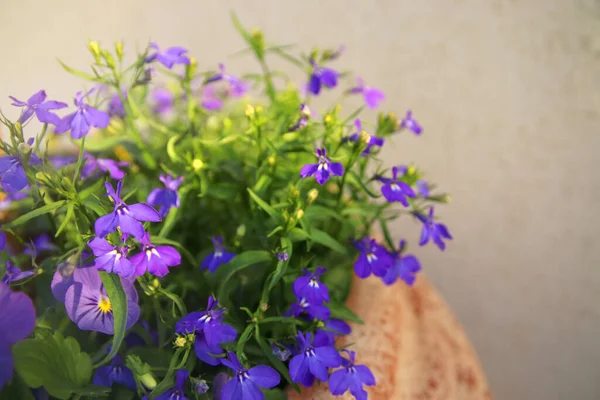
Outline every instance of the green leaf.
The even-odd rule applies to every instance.
[[[84,203],[84,206],[88,208],[98,215],[98,216],[102,216],[106,214],[108,212],[92,197],[88,198]]]
[[[318,243],[327,247],[342,254],[348,254],[347,249],[327,233],[318,229],[314,228],[313,227],[310,237],[314,242]]]
[[[74,206],[75,206],[73,202],[68,202],[67,207],[67,211],[65,216],[61,224],[58,228],[55,235],[55,238],[59,236],[61,232],[65,229],[69,221],[70,221],[74,214]]]
[[[378,198],[382,196],[380,195],[379,195],[370,190],[362,181],[358,175],[354,171],[350,170],[348,172],[349,181],[350,183],[355,185],[362,189],[369,197],[374,198]]]
[[[347,221],[338,213],[332,208],[327,207],[318,205],[312,205],[307,207],[305,211],[305,217],[309,219],[322,219],[325,217],[330,217],[335,219],[341,222]]]
[[[264,395],[264,399],[267,400],[285,400],[288,398],[287,397],[284,391],[280,389],[262,389]]]
[[[130,95],[128,97],[127,95],[127,100],[129,107],[131,110],[131,116],[134,120],[138,118],[140,114],[140,111],[138,107],[135,102],[134,96]]]
[[[27,339],[14,345],[12,351],[16,371],[29,387],[36,388],[43,386],[50,395],[60,399],[68,399],[72,393],[85,388],[88,384],[92,375],[92,363],[88,354],[81,352],[79,344],[73,337],[65,338],[59,331],[53,335],[40,339]]]
[[[328,305],[329,310],[330,308],[331,314],[331,318],[340,319],[353,322],[360,324],[365,324],[361,319],[342,303],[336,300],[332,299]]]
[[[386,243],[391,250],[395,250],[395,247],[393,242],[392,237],[387,226],[386,222],[383,218],[379,221]]]
[[[97,140],[90,140],[86,142],[86,151],[91,152],[101,152],[112,149],[120,145],[130,144],[134,143],[131,138],[123,135],[106,136],[101,137]]]
[[[270,347],[263,338],[259,335],[255,335],[255,339],[258,344],[261,348],[271,363],[275,368],[298,393],[301,393],[299,386],[291,379],[288,368],[284,365],[282,361],[277,358]]]
[[[249,250],[238,255],[226,265],[220,267],[218,271],[219,273],[217,279],[224,274],[224,278],[216,280],[222,282],[217,297],[225,306],[230,306],[229,295],[232,289],[239,283],[233,280],[233,276],[241,270],[250,266],[260,263],[269,261],[273,258],[270,252],[262,250]]]
[[[70,67],[63,63],[62,61],[58,60],[58,61],[63,68],[68,72],[76,76],[86,80],[97,82],[101,81],[100,79],[94,76]]]
[[[79,192],[79,199],[81,200],[85,200],[92,194],[96,192],[101,188],[105,188],[104,187],[105,180],[101,179],[97,179],[95,183],[91,186],[87,187]]]
[[[168,140],[167,145],[167,153],[170,158],[172,162],[176,163],[181,162],[183,161],[181,157],[176,153],[175,146],[176,142],[180,139],[180,135],[175,135]]]
[[[99,397],[108,395],[111,391],[111,389],[105,386],[96,385],[94,384],[90,384],[83,388],[75,390],[74,391],[75,394],[83,396],[95,397]]]
[[[211,197],[219,199],[224,200],[230,201],[236,197],[239,191],[239,186],[232,183],[225,183],[211,183],[205,193],[205,195]]]
[[[296,242],[306,240],[310,238],[309,234],[307,232],[300,228],[294,227],[288,232],[288,238],[289,238],[291,242]]]
[[[342,124],[345,125],[349,123],[351,121],[355,120],[356,117],[363,111],[364,107],[365,106],[361,106],[351,114],[344,120]]]
[[[231,17],[233,24],[235,28],[242,36],[250,46],[253,46],[253,40],[250,34],[244,28],[234,12],[231,12]]]
[[[11,229],[25,223],[32,219],[51,212],[56,210],[64,205],[66,202],[65,200],[61,200],[43,206],[39,208],[33,210],[27,213],[22,215],[14,220],[3,226],[6,229]]]
[[[269,215],[273,218],[279,222],[281,222],[281,214],[278,212],[270,205],[263,200],[250,189],[248,188],[247,190],[254,201]]]
[[[267,234],[267,238],[269,238],[271,237],[278,232],[283,230],[284,228],[281,226],[277,226],[277,227],[272,230],[272,231]]]
[[[110,301],[111,302],[114,326],[114,331],[111,350],[104,359],[94,366],[96,368],[110,361],[118,352],[125,335],[128,312],[127,297],[123,288],[121,278],[115,274],[110,274],[103,271],[99,271],[101,279]]]

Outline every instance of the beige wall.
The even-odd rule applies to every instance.
[[[386,89],[388,109],[401,112],[410,106],[426,129],[421,139],[404,134],[384,151],[389,164],[415,161],[453,195],[454,202],[439,212],[456,238],[444,255],[432,247],[417,250],[426,270],[464,323],[489,375],[493,391],[498,399],[599,399],[600,329],[600,246],[596,243],[600,236],[600,182],[597,171],[600,143],[600,2],[592,0],[458,0],[414,1],[405,0],[355,1],[332,0],[276,1],[48,1],[0,0],[0,106],[6,111],[9,93],[23,98],[39,88],[45,88],[54,98],[67,99],[81,86],[62,72],[54,58],[82,68],[88,61],[85,45],[88,37],[108,42],[122,37],[130,45],[152,38],[165,45],[187,45],[203,67],[211,66],[242,46],[228,20],[228,9],[236,9],[244,24],[260,27],[278,43],[301,43],[306,50],[313,44],[333,46],[344,42],[349,49],[341,64],[358,72],[374,86]],[[416,238],[417,226],[403,221],[393,228],[396,234]],[[233,70],[245,63],[242,59],[232,62]]]

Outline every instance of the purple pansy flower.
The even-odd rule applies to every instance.
[[[58,265],[53,277],[51,284],[51,290],[54,296],[59,302],[64,303],[65,301],[65,295],[67,290],[73,283],[73,273],[76,268],[84,268],[93,267],[93,261],[83,264],[83,262],[91,258],[92,254],[88,250],[84,250],[78,260],[74,260],[73,257]]]
[[[225,384],[222,390],[221,396],[226,399],[247,400],[264,400],[264,395],[259,388],[271,388],[277,386],[280,382],[280,375],[272,367],[260,365],[248,369],[244,368],[237,357],[233,352],[228,352],[228,359],[223,359],[221,363],[234,371],[234,377]]]
[[[86,97],[92,93],[94,89],[92,89],[84,94],[81,91],[77,93],[74,100],[74,104],[78,110],[64,117],[56,127],[54,131],[56,134],[64,133],[70,130],[72,138],[79,139],[87,135],[92,127],[100,128],[104,128],[108,127],[110,120],[110,116],[105,112],[97,109],[83,102]]]
[[[92,155],[88,153],[84,153],[85,163],[82,169],[81,174],[82,179],[86,179],[94,174],[98,170],[109,173],[110,178],[117,180],[121,179],[125,176],[125,172],[119,168],[121,168],[129,166],[129,162],[125,161],[117,161],[110,159],[100,158],[96,158]]]
[[[331,312],[328,307],[327,307],[321,303],[310,303],[307,299],[303,298],[298,298],[296,302],[292,304],[290,310],[283,315],[286,316],[292,316],[296,317],[301,315],[304,313],[308,315],[312,319],[325,320],[329,318]]]
[[[76,323],[79,329],[84,330],[96,331],[111,335],[114,333],[114,324],[112,310],[112,306],[100,277],[98,270],[95,268],[77,268],[73,271],[72,278],[72,282],[65,294],[65,307],[68,315],[71,320]],[[121,278],[122,285],[127,298],[128,315],[127,315],[126,330],[135,324],[139,317],[140,312],[140,308],[138,304],[138,295],[133,285],[129,280]]]
[[[214,247],[214,251],[205,257],[200,267],[201,271],[208,268],[209,272],[214,273],[219,266],[223,264],[227,263],[233,259],[236,255],[234,253],[228,252],[224,250],[223,242],[223,238],[220,236],[211,238]]]
[[[23,252],[24,254],[31,255],[35,254],[38,255],[43,252],[50,252],[56,250],[57,246],[53,243],[51,237],[45,233],[38,236],[34,239],[31,247],[26,247]]]
[[[314,273],[313,273],[304,268],[304,275],[295,279],[293,286],[293,292],[297,298],[305,298],[309,303],[316,304],[320,304],[330,301],[328,289],[325,284],[319,281],[320,277],[327,271],[324,267],[318,266]]]
[[[22,155],[15,155],[13,156],[6,156],[0,157],[0,183],[4,191],[8,193],[17,192],[24,188],[28,185],[27,175],[23,166],[22,161]],[[39,157],[35,153],[31,152],[29,155],[29,165],[38,165],[42,163]],[[31,138],[27,141],[27,145],[32,146],[35,138]]]
[[[344,168],[342,164],[338,162],[331,162],[326,156],[326,148],[322,148],[317,150],[316,153],[319,158],[319,162],[315,164],[307,164],[303,166],[300,172],[300,176],[304,178],[315,175],[316,182],[322,185],[328,181],[330,177],[330,173],[335,176],[342,176],[344,173]]]
[[[228,83],[227,94],[234,97],[240,97],[244,95],[247,91],[248,87],[247,83],[236,77],[225,73],[225,68],[224,64],[220,63],[219,66],[219,72],[214,75],[210,77],[206,80],[205,84],[208,85],[215,82],[222,81]]]
[[[369,135],[369,141],[367,144],[367,146],[361,155],[364,157],[370,154],[371,148],[374,146],[382,147],[385,142],[385,138],[380,138],[376,136]],[[357,132],[348,137],[347,140],[355,142],[359,140],[362,132],[363,131],[362,126],[360,119],[356,119],[354,124],[357,130]]]
[[[381,192],[388,202],[399,202],[406,207],[410,206],[406,197],[414,198],[416,195],[413,189],[407,183],[400,181],[398,177],[400,169],[397,167],[392,167],[392,178],[377,177],[379,180],[385,184],[381,187]]]
[[[375,88],[368,86],[364,85],[364,81],[360,78],[357,78],[357,86],[351,89],[350,88],[350,93],[357,94],[362,94],[366,105],[370,108],[373,109],[377,108],[381,102],[385,100],[385,96],[383,92]]]
[[[158,277],[162,277],[169,273],[169,267],[178,266],[181,262],[181,256],[177,250],[171,246],[154,246],[150,241],[150,235],[146,232],[141,240],[142,248],[140,253],[134,255],[130,258],[131,262],[135,267],[135,276],[140,276],[147,272]]]
[[[96,237],[87,244],[92,250],[95,257],[94,265],[99,270],[117,274],[124,278],[134,277],[135,269],[134,265],[127,257],[129,250],[129,246],[125,245],[124,241],[118,246],[114,246],[105,239],[100,237]]]
[[[418,180],[416,183],[417,189],[419,193],[422,197],[429,197],[430,193],[429,183],[424,180]]]
[[[189,377],[189,373],[186,369],[177,370],[175,382],[175,386],[163,393],[154,398],[156,400],[189,400],[185,395],[185,387]]]
[[[323,382],[327,381],[328,375],[328,368],[332,368],[339,367],[342,363],[342,358],[334,347],[330,346],[315,346],[312,342],[312,333],[308,333],[304,334],[299,331],[297,340],[298,340],[299,353],[291,359],[289,366],[290,375],[293,382],[300,383],[306,387],[312,386],[315,378]]]
[[[400,127],[402,128],[406,128],[410,130],[417,135],[420,135],[422,132],[422,128],[418,122],[412,117],[412,111],[408,110],[405,117],[401,120]]]
[[[35,275],[36,271],[34,270],[21,271],[21,269],[15,266],[12,261],[8,260],[6,262],[6,273],[2,280],[3,283],[8,284],[26,279],[34,275]]]
[[[313,95],[317,95],[320,93],[322,86],[329,88],[333,88],[337,86],[339,74],[338,72],[330,68],[324,68],[319,66],[316,61],[311,59],[312,68],[313,68],[308,85],[308,89]]]
[[[11,350],[12,345],[28,337],[35,327],[36,313],[33,303],[29,297],[21,292],[13,292],[8,285],[0,282],[0,317],[0,389],[11,379],[13,371],[13,360]]]
[[[126,386],[135,391],[137,390],[134,376],[130,369],[126,367],[122,359],[118,354],[112,360],[110,365],[99,367],[96,372],[93,378],[93,384],[108,387],[112,387],[113,384],[120,384]]]
[[[151,191],[147,199],[148,204],[155,206],[160,206],[159,213],[162,217],[166,216],[171,207],[179,208],[180,204],[180,201],[178,193],[178,189],[184,179],[183,176],[174,179],[170,174],[167,175],[161,174],[158,179],[164,184],[165,188],[156,188]]]
[[[354,271],[359,278],[366,278],[372,274],[381,277],[385,275],[387,271],[391,266],[393,262],[393,258],[384,247],[375,240],[367,236],[361,240],[354,243],[354,246],[358,249],[360,253],[354,265]]]
[[[343,350],[349,355],[350,359],[343,358],[343,368],[335,371],[330,376],[328,385],[332,394],[338,396],[343,394],[349,390],[356,400],[367,400],[368,396],[366,391],[363,389],[363,385],[372,386],[376,384],[375,378],[369,368],[364,365],[355,365],[355,351]]]
[[[190,59],[185,53],[189,51],[182,47],[175,46],[167,48],[167,49],[161,52],[159,46],[154,42],[152,42],[149,47],[155,50],[154,54],[148,56],[145,60],[145,62],[149,63],[156,60],[163,64],[166,68],[170,69],[176,64],[190,64]]]
[[[335,342],[335,337],[338,336],[347,335],[351,333],[351,328],[345,321],[337,319],[329,319],[322,322],[327,330],[323,329],[318,329],[315,333],[313,344],[316,346],[334,346]]]
[[[151,96],[153,101],[153,111],[158,114],[165,114],[169,112],[173,109],[174,103],[174,95],[169,89],[158,88],[153,91]]]
[[[434,222],[434,207],[430,207],[428,217],[425,216],[419,213],[413,213],[423,224],[419,245],[422,246],[428,243],[430,239],[443,251],[445,247],[444,239],[453,239],[446,225]]]
[[[394,255],[394,262],[387,272],[382,278],[383,282],[387,285],[391,285],[399,278],[404,281],[410,286],[412,286],[416,278],[416,274],[421,270],[420,261],[413,255],[408,255],[404,256],[399,253]],[[405,240],[401,240],[399,247],[401,249],[405,247]]]
[[[119,228],[125,234],[131,235],[137,239],[141,239],[144,234],[144,227],[140,221],[157,222],[163,220],[156,210],[146,203],[138,203],[131,205],[127,205],[121,198],[122,181],[118,181],[116,193],[110,183],[105,182],[107,194],[114,202],[114,211],[99,218],[95,221],[95,234],[99,237],[103,237]]]
[[[108,106],[108,112],[109,116],[113,117],[117,117],[123,119],[125,118],[125,111],[123,103],[119,94],[115,92],[112,96]],[[128,95],[126,90],[122,90],[123,99],[127,100],[127,95]]]
[[[56,125],[60,123],[60,117],[49,111],[50,110],[55,110],[64,108],[68,106],[66,103],[56,101],[46,100],[47,95],[43,89],[34,94],[25,102],[19,100],[12,96],[8,97],[13,101],[12,105],[18,107],[24,108],[18,120],[22,124],[26,122],[34,113],[39,121],[46,124],[52,124]]]

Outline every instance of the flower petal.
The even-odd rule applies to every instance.
[[[13,292],[7,284],[0,283],[0,317],[0,341],[3,343],[13,344],[27,337],[34,330],[36,314],[32,301],[25,293],[19,292]]]
[[[314,350],[317,357],[322,364],[330,368],[332,368],[340,366],[342,362],[342,359],[338,352],[335,348],[331,347],[316,347]]]
[[[132,217],[139,221],[158,222],[163,221],[160,215],[154,208],[149,205],[145,203],[138,203],[128,206],[127,207],[129,212]]]
[[[5,384],[9,382],[12,377],[13,371],[13,359],[10,346],[3,342],[0,346],[0,388],[2,388]]]
[[[289,366],[290,375],[293,382],[300,383],[306,387],[310,387],[314,383],[314,379],[313,375],[309,372],[309,365],[308,358],[303,354],[299,354],[291,359]]]
[[[279,373],[269,366],[265,366],[260,365],[247,370],[251,380],[259,386],[265,388],[271,388],[278,385],[280,382],[280,377]]]
[[[33,105],[37,105],[41,103],[45,100],[47,96],[44,90],[40,90],[32,95],[27,101],[28,105],[33,106]]]
[[[307,164],[302,167],[302,168],[300,172],[300,176],[303,178],[314,175],[317,171],[319,166],[319,164]]]
[[[344,168],[342,163],[337,162],[334,162],[330,163],[330,169],[332,174],[336,176],[342,176],[344,173]]]
[[[95,221],[94,228],[96,236],[101,238],[116,230],[117,226],[119,222],[118,214],[112,212],[99,218]]]
[[[346,368],[344,368],[333,372],[329,378],[328,384],[331,394],[338,396],[344,394],[348,390],[350,386],[350,377],[348,372]]]
[[[355,365],[355,368],[361,380],[364,384],[368,386],[372,386],[376,385],[376,381],[374,376],[368,367],[364,365]]]
[[[221,398],[225,400],[226,399],[246,399],[243,395],[242,384],[238,379],[230,379],[224,386],[221,393]]]

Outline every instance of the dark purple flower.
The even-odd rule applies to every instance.
[[[288,360],[290,356],[291,357],[292,353],[291,349],[284,345],[278,346],[280,345],[272,344],[271,347],[273,355],[274,355],[280,360],[284,362]]]
[[[297,298],[305,298],[310,303],[315,304],[320,304],[330,301],[328,289],[324,283],[320,282],[320,278],[326,271],[325,267],[318,266],[314,273],[304,268],[304,275],[299,277],[294,281],[293,288],[294,293]]]
[[[347,335],[351,333],[351,328],[345,321],[337,319],[329,319],[322,322],[325,329],[318,328],[315,334],[313,342],[315,346],[334,346],[335,342],[335,337],[338,336]]]
[[[213,388],[212,392],[213,398],[212,400],[228,400],[222,396],[222,392],[225,385],[231,378],[224,372],[218,372],[213,380]]]
[[[82,330],[96,331],[111,335],[114,333],[114,324],[112,310],[112,305],[101,280],[97,268],[75,268],[72,275],[72,282],[65,294],[65,308],[70,319]],[[139,317],[140,312],[140,308],[138,304],[138,296],[134,286],[129,280],[121,278],[121,282],[127,298],[128,313],[127,317],[126,330],[135,324]]]
[[[65,295],[67,290],[73,283],[73,273],[76,268],[84,268],[93,267],[93,261],[90,261],[84,264],[84,261],[91,259],[92,255],[88,250],[84,250],[77,261],[72,257],[66,261],[58,265],[53,277],[51,284],[51,290],[55,298],[63,304],[65,301]]]
[[[359,278],[366,278],[372,274],[381,277],[385,275],[387,271],[391,266],[393,262],[393,258],[384,247],[375,240],[367,236],[361,240],[354,243],[354,246],[358,249],[360,253],[354,265],[354,271]]]
[[[312,342],[312,333],[306,333],[298,332],[297,342],[298,342],[299,353],[291,359],[289,366],[290,376],[294,382],[300,383],[306,387],[312,386],[315,378],[323,382],[327,381],[328,375],[328,368],[332,368],[339,367],[342,363],[342,358],[334,347],[330,346],[315,346]]]
[[[23,252],[24,254],[31,255],[35,254],[38,255],[43,252],[51,252],[57,249],[57,246],[53,243],[51,238],[48,234],[44,233],[33,239],[32,247],[26,247]]]
[[[325,320],[329,318],[331,312],[328,307],[327,307],[321,303],[316,303],[316,304],[308,302],[308,300],[304,298],[300,298],[294,303],[292,303],[290,310],[283,315],[286,316],[292,316],[296,317],[302,315],[303,313],[308,315],[312,319]]]
[[[118,354],[112,360],[110,365],[99,367],[96,372],[93,378],[93,384],[108,387],[112,387],[113,384],[120,384],[126,386],[135,391],[136,391],[136,383],[133,374],[129,368],[125,366],[124,362]]]
[[[356,400],[367,400],[367,392],[363,389],[363,385],[372,386],[376,384],[375,378],[369,368],[364,365],[355,365],[355,352],[353,351],[343,350],[349,355],[350,359],[343,359],[343,368],[333,372],[330,377],[328,386],[332,394],[336,396],[342,395],[349,390]]]
[[[33,303],[29,297],[23,293],[19,292],[13,292],[8,285],[0,282],[0,317],[0,389],[11,379],[13,370],[13,360],[11,352],[11,346],[16,343],[28,337],[35,327],[36,313]]]
[[[220,63],[219,66],[219,72],[214,75],[210,77],[206,80],[205,84],[208,85],[215,82],[222,81],[228,84],[227,94],[234,97],[240,97],[244,95],[247,91],[248,87],[247,83],[236,77],[225,73],[225,68],[224,64]]]
[[[362,94],[366,105],[370,108],[373,109],[377,108],[381,102],[385,100],[385,96],[383,92],[375,88],[368,86],[364,85],[364,81],[360,78],[357,78],[357,86],[351,89],[349,93],[358,94]]]
[[[180,204],[180,201],[178,193],[178,189],[184,179],[183,176],[174,179],[170,174],[167,175],[161,174],[158,179],[164,184],[165,188],[156,188],[151,191],[147,199],[148,204],[155,206],[160,206],[159,213],[162,217],[166,216],[171,207],[179,208]]]
[[[223,359],[222,364],[233,370],[235,376],[224,385],[221,395],[225,399],[248,400],[264,400],[264,395],[259,388],[271,388],[277,386],[280,382],[280,375],[272,367],[260,365],[248,369],[244,368],[237,357],[233,352],[228,352],[228,359]]]
[[[6,246],[7,239],[6,234],[2,231],[0,231],[0,251],[4,250],[5,246]]]
[[[185,387],[189,377],[189,372],[184,369],[179,369],[176,374],[175,386],[163,393],[154,398],[156,400],[189,400],[185,395]]]
[[[43,89],[34,94],[25,102],[19,100],[11,96],[8,97],[13,101],[12,105],[18,107],[24,108],[18,120],[22,124],[26,122],[34,113],[41,123],[58,125],[61,118],[48,110],[55,110],[67,107],[66,103],[56,101],[46,100],[47,95]]]
[[[150,241],[150,235],[146,232],[141,240],[142,246],[141,252],[130,257],[131,262],[135,267],[135,276],[140,276],[147,272],[158,277],[162,277],[169,273],[169,267],[178,266],[181,262],[181,256],[177,250],[171,246],[154,246]]]
[[[420,135],[422,132],[422,128],[419,124],[412,116],[412,111],[408,110],[405,117],[401,120],[400,127],[402,128],[406,128],[410,130],[417,135]]]
[[[125,172],[119,168],[121,168],[129,166],[129,162],[125,161],[116,161],[111,159],[97,158],[88,153],[84,153],[85,162],[81,172],[82,179],[86,179],[94,174],[98,170],[109,173],[110,178],[117,180],[121,179],[125,176]]]
[[[400,169],[397,167],[392,167],[392,178],[387,178],[379,177],[378,179],[385,184],[381,188],[381,192],[388,202],[399,202],[406,207],[410,206],[406,197],[414,198],[416,195],[413,189],[406,183],[399,180],[398,175]]]
[[[209,391],[209,387],[206,381],[204,380],[198,380],[194,385],[194,390],[197,394],[201,395]]]
[[[307,164],[303,166],[300,172],[300,177],[305,178],[314,175],[317,182],[322,185],[328,181],[330,177],[330,173],[335,176],[342,176],[344,173],[344,168],[342,164],[338,162],[331,162],[326,156],[326,148],[322,148],[317,150],[316,153],[319,158],[319,162],[315,164]]]
[[[103,237],[119,228],[121,229],[122,233],[130,235],[137,239],[141,239],[144,234],[144,227],[140,221],[158,222],[163,220],[156,210],[146,203],[138,203],[131,205],[127,205],[121,198],[122,181],[117,182],[117,191],[115,192],[111,184],[105,181],[107,193],[114,203],[114,211],[99,218],[95,221],[95,234],[99,237]]]
[[[289,258],[289,256],[287,252],[278,252],[276,255],[277,258],[279,262],[284,262],[288,260]]]
[[[151,42],[149,47],[155,50],[154,54],[148,56],[144,61],[148,63],[152,62],[156,60],[163,64],[166,68],[170,69],[176,64],[190,64],[190,59],[185,53],[189,51],[182,47],[175,46],[167,48],[167,49],[161,52],[159,46],[155,42]]]
[[[13,156],[8,156],[0,157],[0,183],[4,191],[8,193],[17,192],[26,187],[28,184],[27,176],[22,163],[23,160],[21,155],[15,155]],[[38,165],[42,163],[39,157],[32,152],[29,155],[29,165]],[[27,141],[27,145],[32,146],[35,139],[31,138]]]
[[[125,118],[125,111],[123,103],[119,94],[115,93],[111,98],[108,107],[108,114],[112,117],[117,117],[123,119]],[[127,90],[122,90],[123,99],[127,99]]]
[[[211,238],[214,247],[214,251],[205,257],[200,267],[201,271],[208,268],[209,272],[214,273],[219,266],[227,263],[232,260],[235,256],[235,254],[224,250],[223,242],[223,238],[220,236]]]
[[[100,237],[96,237],[87,244],[92,250],[95,257],[94,265],[99,270],[117,274],[124,278],[129,278],[135,275],[135,269],[134,265],[127,257],[130,247],[122,243],[118,246],[114,246],[105,239]]]
[[[385,139],[374,136],[369,135],[362,129],[362,125],[360,119],[356,119],[354,124],[357,130],[357,132],[348,137],[347,140],[355,142],[361,140],[361,134],[368,135],[369,140],[365,149],[361,155],[364,157],[370,154],[372,146],[376,146],[381,147],[385,143]]]
[[[422,246],[428,243],[430,239],[443,251],[446,248],[443,239],[452,239],[452,237],[445,225],[434,221],[434,207],[430,207],[428,217],[425,216],[419,213],[413,213],[423,224],[419,245]]]
[[[21,271],[20,267],[16,267],[10,260],[6,260],[6,273],[2,280],[3,283],[8,284],[26,279],[30,277],[35,275],[36,271],[34,270]]]
[[[166,89],[156,88],[152,93],[153,106],[152,107],[155,113],[160,114],[165,114],[172,110],[175,103],[175,98],[170,90]]]
[[[212,356],[215,355],[222,354],[224,351],[222,347],[219,343],[208,345],[205,334],[202,332],[198,332],[195,334],[194,349],[197,357],[203,362],[209,365],[216,366],[221,364],[220,358]]]
[[[81,91],[77,93],[74,100],[74,104],[78,110],[64,117],[56,127],[54,131],[56,134],[64,133],[70,130],[72,138],[79,139],[87,135],[92,127],[100,128],[104,128],[108,127],[110,120],[110,116],[105,112],[97,109],[87,104],[83,101],[88,95],[92,93],[94,89],[93,89],[84,94]]]
[[[404,281],[411,287],[416,279],[416,275],[421,269],[420,263],[414,255],[408,255],[404,256],[400,253],[394,254],[394,261],[392,265],[388,270],[385,276],[382,277],[383,282],[387,285],[391,285],[399,278]],[[399,247],[401,249],[405,247],[405,241],[401,239]]]
[[[312,94],[317,95],[320,93],[322,86],[329,88],[333,88],[337,86],[338,81],[339,73],[333,69],[320,67],[314,60],[310,60],[313,68],[308,85],[308,89]]]
[[[418,180],[416,183],[417,188],[419,193],[422,197],[429,197],[430,193],[430,191],[429,186],[427,182],[423,180]]]

